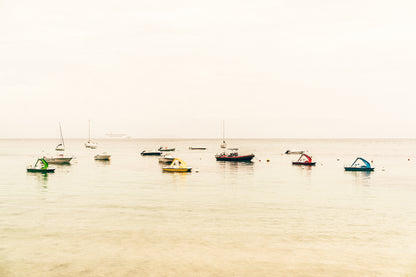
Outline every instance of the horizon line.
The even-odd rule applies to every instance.
[[[270,140],[277,139],[287,140],[288,139],[298,140],[307,139],[313,140],[326,139],[340,140],[347,139],[416,139],[415,137],[235,137],[231,138],[225,139],[225,141],[229,140],[240,139],[242,140],[247,139]],[[158,140],[164,140],[162,139],[171,140],[193,140],[197,139],[212,140],[222,140],[222,138],[202,137],[188,137],[190,138],[182,137],[181,138],[175,137],[141,137],[115,138],[103,137],[98,137],[93,140],[131,140],[140,139],[153,140],[151,139]],[[28,139],[39,140],[43,139],[52,140],[59,140],[59,138],[51,137],[13,137],[15,138],[0,137],[0,140],[17,140]],[[86,140],[89,138],[81,137],[70,137],[65,140]]]

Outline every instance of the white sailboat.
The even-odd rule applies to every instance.
[[[61,123],[59,122],[60,131],[60,135],[61,141],[56,147],[55,150],[58,151],[63,151],[65,150],[65,146],[63,137],[62,132]]]
[[[225,123],[223,119],[223,142],[220,147],[222,148],[226,148],[227,147],[227,143],[225,141]]]
[[[97,148],[97,143],[95,143],[95,142],[91,140],[90,124],[90,120],[87,122],[89,123],[88,126],[88,131],[89,129],[88,136],[88,140],[85,144],[85,147],[88,148],[93,149]]]

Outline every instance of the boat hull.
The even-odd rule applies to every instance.
[[[208,148],[202,147],[189,147],[190,150],[205,150]]]
[[[86,148],[95,149],[98,147],[95,145],[85,145]]]
[[[159,163],[171,164],[173,162],[174,158],[159,158]]]
[[[46,161],[50,164],[70,164],[70,163],[72,159],[72,157],[66,158],[48,158],[44,157],[45,161]]]
[[[141,155],[144,156],[160,156],[161,154],[161,152],[141,152]]]
[[[174,151],[175,151],[175,148],[160,148],[159,151],[167,152]]]
[[[27,172],[38,173],[54,173],[55,171],[55,169],[53,168],[44,169],[34,168],[27,168]]]
[[[222,155],[224,156],[216,156],[216,160],[219,161],[226,161],[243,162],[249,162],[253,159],[255,155],[249,155],[239,156],[235,156],[229,157],[231,156]]]
[[[345,171],[352,171],[359,172],[357,171],[365,172],[369,172],[374,171],[374,168],[368,168],[352,167],[344,167]]]
[[[311,166],[315,166],[316,164],[316,162],[292,162],[292,165],[296,165]]]
[[[192,168],[174,168],[166,167],[162,169],[164,170],[162,171],[167,172],[191,172]]]
[[[306,151],[293,151],[287,150],[285,153],[285,154],[289,155],[293,155],[302,154]]]
[[[97,155],[93,157],[95,158],[93,159],[98,160],[109,161],[111,159],[111,155]]]

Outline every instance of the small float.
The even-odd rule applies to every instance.
[[[159,163],[171,164],[174,161],[175,157],[169,154],[162,154],[162,155],[159,159]]]
[[[301,154],[301,155],[297,161],[293,161],[292,164],[293,165],[298,165],[313,166],[317,163],[312,161],[312,157],[306,154]]]
[[[205,150],[208,148],[204,147],[194,147],[190,146],[189,149],[192,150]]]
[[[358,157],[352,164],[350,167],[346,166],[344,167],[345,171],[374,171],[374,170],[373,166],[372,168],[369,162],[364,159],[360,157]]]
[[[284,154],[291,155],[302,154],[306,151],[300,150],[287,150]]]
[[[187,165],[183,160],[176,158],[175,158],[172,163],[168,167],[164,167],[162,168],[164,172],[189,172],[193,169],[191,167],[187,167]]]
[[[159,151],[169,152],[170,151],[175,151],[175,148],[171,148],[164,146],[166,147],[161,146],[158,150]]]
[[[103,153],[95,155],[94,158],[96,160],[109,161],[111,159],[111,155],[106,152],[103,152]]]
[[[225,152],[215,155],[216,160],[219,161],[226,161],[245,162],[250,162],[255,156],[254,154],[244,155],[239,155],[238,152],[238,148],[231,148],[227,149],[230,150],[230,154]]]
[[[142,156],[160,156],[162,153],[160,151],[156,150],[143,150],[141,153]]]
[[[48,173],[53,173],[55,170],[55,168],[48,168],[49,164],[48,163],[45,159],[41,158],[40,159],[39,158],[34,166],[31,165],[27,167],[27,172],[31,172]]]

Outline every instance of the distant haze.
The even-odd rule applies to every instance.
[[[92,135],[97,138],[109,132],[126,133],[133,137],[215,138],[222,136],[222,119],[226,124],[226,137],[255,138],[294,137],[416,137],[416,83],[414,79],[416,75],[416,1],[329,1],[325,0],[263,1],[181,1],[108,1],[2,0],[0,4],[0,138],[35,137],[49,138],[58,137],[61,120],[65,138],[86,137],[88,133],[88,119],[92,124]]]

